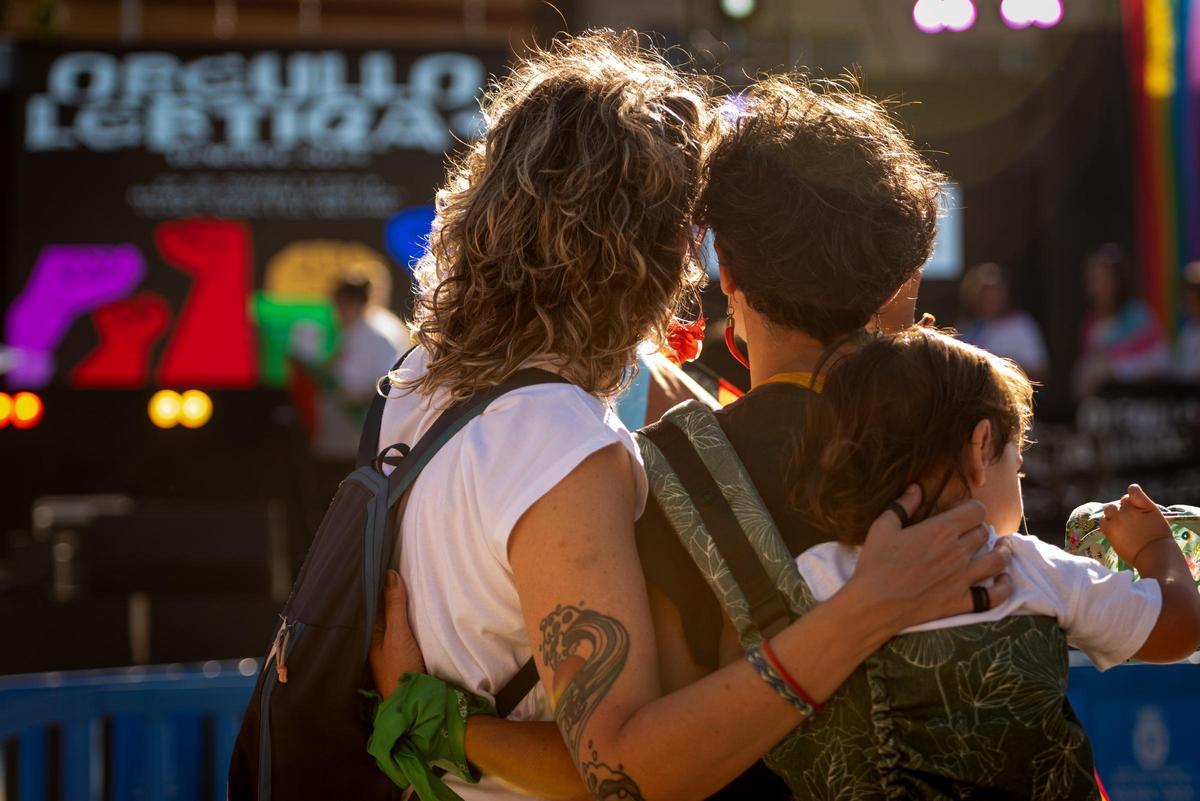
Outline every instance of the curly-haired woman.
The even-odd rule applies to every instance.
[[[594,34],[560,42],[522,63],[492,91],[485,105],[486,132],[459,163],[441,194],[430,251],[418,270],[417,348],[395,373],[380,444],[415,441],[450,402],[494,386],[532,364],[556,372],[571,383],[532,386],[501,396],[439,451],[414,486],[403,513],[399,571],[408,587],[412,627],[430,673],[472,692],[492,697],[533,653],[542,684],[515,710],[514,719],[557,722],[573,765],[595,798],[700,799],[729,782],[805,718],[740,657],[664,696],[653,620],[633,528],[646,502],[646,476],[631,437],[606,402],[622,384],[639,342],[660,339],[676,307],[700,277],[690,261],[691,217],[702,186],[702,160],[712,129],[704,90],[628,35]],[[856,574],[841,592],[772,639],[773,650],[816,702],[828,697],[869,653],[905,625],[971,609],[969,585],[1002,570],[1008,557],[1001,551],[970,559],[985,539],[980,506],[970,503],[901,533],[896,515],[885,515],[871,527]],[[447,780],[465,798],[577,797],[583,792],[576,779],[565,784],[548,768],[507,773],[525,792],[506,789],[492,766],[527,767],[539,753],[566,765],[549,724],[517,724],[476,714],[466,728],[467,751],[484,776],[478,786]],[[917,269],[923,255],[914,251],[879,304]],[[391,694],[398,683],[386,664],[376,664],[381,691]],[[849,225],[836,248],[853,247]],[[670,687],[681,686],[677,671],[665,670]],[[796,189],[797,196],[824,191],[813,186]],[[993,593],[1004,598],[1003,579]]]

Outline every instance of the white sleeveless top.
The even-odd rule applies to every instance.
[[[619,442],[627,449],[634,467],[638,516],[648,493],[645,473],[634,439],[608,404],[569,384],[546,384],[516,390],[499,398],[444,445],[420,474],[409,496],[397,542],[399,570],[408,588],[410,622],[431,674],[492,698],[532,655],[507,553],[509,534],[524,512],[595,451]],[[430,397],[392,387],[383,417],[379,449],[398,443],[414,444],[436,419],[447,402],[444,392]],[[447,775],[446,782],[466,801],[528,798],[487,776],[474,787]],[[515,720],[549,720],[553,716],[540,683],[509,717]],[[426,354],[420,347],[408,356],[397,377],[412,378],[425,372]]]

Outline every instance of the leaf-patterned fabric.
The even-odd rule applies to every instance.
[[[896,636],[866,661],[821,710],[779,743],[765,760],[787,782],[796,798],[818,801],[875,801],[879,799],[1032,799],[1036,801],[1099,800],[1089,742],[1066,700],[1067,652],[1065,637],[1052,617],[1018,616],[991,623]],[[764,568],[782,592],[796,618],[812,608],[814,600],[763,503],[715,418],[701,405],[686,402],[663,417],[686,434],[726,498]],[[652,442],[638,435],[653,494],[733,623],[744,647],[760,641],[743,594],[666,459]]]

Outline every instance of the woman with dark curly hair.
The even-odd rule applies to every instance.
[[[374,751],[389,775],[415,770],[414,761],[452,768],[463,779],[420,777],[421,796],[446,798],[450,788],[465,798],[579,797],[701,799],[736,777],[805,718],[804,708],[783,700],[761,664],[734,657],[682,686],[679,665],[658,666],[666,641],[656,633],[633,527],[648,498],[639,451],[606,402],[623,383],[639,342],[660,340],[673,312],[700,276],[691,261],[691,220],[703,183],[703,156],[711,138],[710,113],[701,86],[675,72],[659,55],[640,48],[632,35],[594,34],[561,42],[525,61],[494,88],[485,104],[486,132],[455,169],[441,194],[430,251],[418,269],[417,348],[393,374],[380,445],[415,441],[450,402],[492,388],[529,365],[552,371],[568,382],[525,387],[500,397],[438,452],[415,483],[402,514],[398,574],[391,577],[393,612],[372,666],[388,710],[428,708],[418,696],[432,691],[413,676],[415,651],[394,647],[407,608],[428,672],[460,688],[435,705],[450,720],[442,730],[417,716],[400,751]],[[829,696],[867,655],[904,626],[970,609],[970,584],[1004,569],[1006,553],[971,558],[984,540],[981,507],[971,503],[901,532],[897,514],[873,522],[855,575],[840,593],[772,638],[773,651],[816,703]],[[844,173],[881,184],[873,188],[856,181],[785,189],[788,205],[770,210],[770,224],[797,225],[801,201],[850,202],[861,191],[880,197],[878,222],[862,223],[860,203],[830,242],[829,257],[849,267],[862,246],[854,238],[878,231],[879,279],[867,263],[853,263],[877,291],[854,301],[864,310],[830,318],[848,330],[861,326],[916,271],[928,248],[899,245],[907,211],[888,216],[882,197],[903,191],[885,168],[846,166]],[[833,153],[881,162],[903,139],[850,125],[848,113],[866,114],[868,106],[822,110],[818,94],[781,85],[760,102],[804,103],[763,128],[784,158],[768,192],[802,177],[805,160],[787,156],[791,137],[805,141],[837,123],[846,126]],[[476,713],[534,653],[540,684],[516,709],[514,719],[558,723],[511,723]],[[726,234],[708,214],[723,249],[752,230]],[[754,337],[751,306],[741,306],[738,321]],[[902,264],[888,267],[889,247],[901,253]],[[821,294],[822,314],[840,307]],[[806,287],[775,283],[799,297]],[[932,235],[932,211],[920,227]],[[901,502],[915,510],[911,492]]]

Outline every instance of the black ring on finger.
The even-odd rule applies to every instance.
[[[989,611],[991,607],[990,595],[986,587],[978,586],[970,586],[973,604],[973,613],[980,614]]]
[[[887,509],[896,514],[899,519],[902,528],[907,528],[910,524],[910,516],[902,505],[894,501],[888,505]]]

